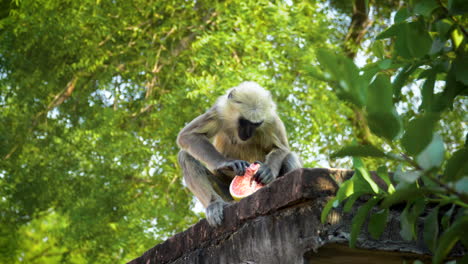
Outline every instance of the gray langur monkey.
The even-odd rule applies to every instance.
[[[276,113],[276,106],[272,99],[270,92],[254,82],[243,82],[239,86],[229,89],[226,94],[218,98],[214,106],[185,126],[178,135],[177,143],[182,150],[178,153],[178,160],[182,168],[185,181],[188,187],[200,201],[206,209],[207,220],[211,226],[219,226],[223,219],[223,209],[232,199],[229,190],[230,183],[235,175],[244,175],[249,163],[260,162],[261,166],[254,176],[257,181],[267,184],[289,171],[302,167],[302,162],[296,154],[290,151],[287,137],[284,125]]]

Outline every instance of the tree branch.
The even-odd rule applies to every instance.
[[[52,101],[48,106],[46,112],[47,112],[63,103],[64,101],[70,97],[76,86],[76,81],[77,83],[78,77],[76,76],[74,77],[73,77],[71,81],[69,81],[67,85],[63,91],[59,94],[56,95]]]
[[[349,58],[354,58],[356,55],[359,46],[362,41],[364,36],[372,22],[368,18],[368,8],[366,0],[354,0],[353,7],[353,11],[352,20],[348,30],[348,33],[345,38],[344,43],[344,50],[346,54]]]
[[[37,125],[39,121],[38,120],[41,116],[45,115],[51,110],[56,107],[60,105],[67,99],[71,96],[76,86],[76,83],[78,79],[78,75],[75,75],[67,84],[64,90],[60,93],[56,95],[55,95],[54,99],[50,102],[46,109],[36,114],[32,120],[32,124],[29,128],[28,133],[31,133],[33,130]],[[3,159],[6,160],[10,158],[16,151],[20,146],[22,144],[18,143],[13,147]]]

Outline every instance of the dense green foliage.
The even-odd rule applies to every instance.
[[[424,197],[424,204],[410,202],[404,214],[411,232],[416,212],[433,200],[436,212],[443,212],[447,205],[456,204],[442,221],[443,230],[427,233],[428,240],[434,241],[434,234],[442,234],[440,244],[451,245],[456,233],[466,222],[459,208],[466,208],[462,195],[466,195],[466,150],[463,146],[466,129],[466,53],[466,9],[463,1],[442,1],[445,7],[424,4],[399,11],[392,26],[375,38],[377,33],[390,26],[390,15],[398,8],[398,1],[372,2],[370,10],[376,22],[364,37],[364,45],[356,42],[354,48],[370,63],[359,69],[351,60],[334,54],[342,49],[353,8],[336,1],[214,1],[98,0],[94,1],[16,0],[0,2],[0,263],[112,263],[128,261],[173,234],[185,229],[201,217],[191,210],[195,203],[189,191],[184,187],[176,158],[178,150],[174,140],[184,124],[206,110],[222,92],[244,80],[253,80],[272,91],[281,116],[285,122],[293,149],[301,154],[307,166],[350,166],[349,160],[329,158],[346,142],[368,143],[343,149],[340,156],[367,153],[381,158],[364,160],[370,169],[376,169],[386,160],[390,171],[400,164],[400,179],[415,179],[387,190],[356,180],[358,194],[375,192],[376,199],[362,210],[362,216],[380,199],[387,207],[371,221],[380,223],[390,203]],[[355,165],[364,179],[368,179],[363,163],[355,158]],[[436,229],[437,213],[431,213],[427,223]],[[422,101],[416,96],[414,87],[421,87]],[[406,191],[411,191],[410,199],[400,196]],[[386,175],[386,169],[379,168],[380,175]],[[408,154],[401,160],[399,155],[402,151]]]
[[[132,259],[169,236],[186,228],[200,219],[191,209],[195,202],[183,184],[176,160],[177,149],[175,141],[178,132],[186,123],[204,111],[227,89],[245,80],[254,80],[272,90],[289,131],[296,150],[306,156],[311,167],[324,157],[316,157],[315,152],[328,153],[341,142],[333,135],[350,133],[344,114],[346,110],[323,83],[305,77],[304,66],[313,60],[308,51],[313,45],[324,45],[333,34],[323,13],[316,13],[317,5],[312,3],[289,5],[267,1],[238,2],[142,1],[72,1],[26,0],[1,3],[5,8],[0,21],[0,163],[0,263],[53,263],[62,261],[72,263],[114,263]]]
[[[434,253],[433,263],[441,263],[456,243],[460,240],[464,247],[468,247],[468,240],[463,234],[468,228],[468,137],[465,124],[456,125],[447,131],[444,122],[448,122],[445,116],[450,111],[467,115],[466,97],[468,93],[468,35],[466,31],[468,7],[467,1],[452,0],[446,4],[434,1],[414,1],[396,11],[392,25],[378,35],[372,44],[373,60],[360,69],[349,59],[325,50],[318,50],[318,59],[323,70],[321,77],[329,82],[341,100],[346,101],[366,119],[364,125],[372,133],[364,143],[353,143],[334,153],[335,157],[352,156],[356,174],[340,186],[337,196],[328,203],[322,214],[323,222],[331,208],[344,201],[344,210],[349,211],[356,200],[363,195],[371,195],[371,199],[359,208],[353,220],[350,245],[354,247],[362,227],[372,209],[376,208],[369,218],[368,230],[374,238],[378,239],[384,230],[390,207],[401,202],[405,205],[400,217],[401,227],[400,235],[407,240],[415,239],[422,233],[427,247]],[[380,189],[369,173],[360,157],[384,158],[398,164],[391,181],[385,162],[377,170],[377,175],[387,183],[388,189]],[[410,98],[408,102],[418,107],[411,111],[402,111],[401,103],[404,99],[403,87],[409,83],[415,83],[411,91],[420,93],[420,103]],[[464,132],[467,141],[452,142],[449,136],[444,139],[441,135],[445,133],[463,140]],[[418,230],[417,220],[419,216],[424,216],[424,230]],[[447,152],[445,142],[449,144],[453,151]],[[459,263],[465,263],[466,257]]]

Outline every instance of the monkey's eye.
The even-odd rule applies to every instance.
[[[233,100],[234,103],[238,104],[242,104],[242,102],[241,101]]]

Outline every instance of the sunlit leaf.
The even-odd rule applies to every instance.
[[[325,206],[322,210],[321,215],[321,223],[325,223],[327,219],[327,217],[330,211],[333,207],[334,203],[336,200],[336,198],[329,200]]]
[[[384,180],[388,187],[387,190],[388,193],[391,194],[395,192],[395,189],[392,182],[391,181],[389,176],[388,175],[388,170],[386,166],[380,166],[377,171],[377,175],[382,179]]]
[[[453,29],[455,30],[451,31],[451,36],[454,42],[455,47],[458,48],[461,44],[464,38],[463,33],[458,29]]]
[[[366,181],[371,188],[374,193],[376,194],[380,192],[380,190],[378,186],[371,177],[370,173],[368,171],[365,167],[361,159],[356,157],[354,157],[353,160],[353,165],[355,169],[356,178],[361,177]],[[361,190],[359,191],[363,191],[365,190]]]

